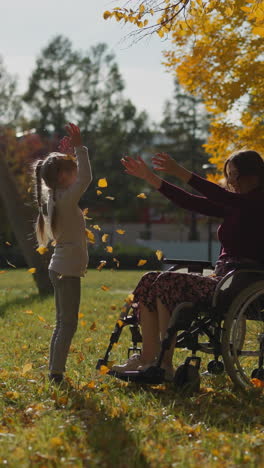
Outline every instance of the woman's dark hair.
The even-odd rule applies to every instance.
[[[251,150],[243,150],[233,153],[226,161],[224,167],[224,173],[226,180],[228,179],[227,174],[227,169],[228,163],[232,162],[236,168],[238,172],[239,176],[257,176],[259,179],[259,186],[264,189],[264,162],[262,158],[258,152]]]

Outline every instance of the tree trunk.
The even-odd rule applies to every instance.
[[[34,209],[24,203],[19,194],[14,177],[13,177],[4,158],[3,150],[1,148],[0,161],[0,194],[6,213],[15,235],[19,246],[28,266],[36,268],[36,273],[33,275],[37,285],[40,295],[45,295],[53,293],[53,289],[48,274],[48,264],[50,256],[50,252],[41,256],[36,250],[36,243],[34,234],[33,221],[35,217]]]

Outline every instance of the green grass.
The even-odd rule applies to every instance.
[[[232,467],[236,466],[263,467],[264,451],[264,396],[255,392],[241,393],[234,391],[227,375],[212,379],[204,376],[200,393],[188,399],[176,393],[171,385],[144,388],[125,384],[106,375],[100,375],[95,369],[97,359],[103,356],[113,327],[125,297],[135,286],[141,275],[140,271],[124,272],[96,271],[90,270],[83,282],[80,323],[68,358],[67,377],[71,385],[67,390],[59,390],[50,386],[47,377],[47,366],[49,342],[54,322],[54,309],[53,298],[40,299],[30,274],[24,271],[9,271],[1,275],[0,308],[0,338],[1,342],[0,377],[1,410],[0,433],[0,466],[16,467],[114,467],[118,468],[169,467]],[[126,329],[119,345],[112,355],[117,361],[124,360],[129,339]],[[182,350],[175,359],[175,364],[181,364],[186,353]],[[110,290],[102,291],[101,285],[109,286]]]

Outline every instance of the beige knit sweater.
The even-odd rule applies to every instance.
[[[77,165],[77,178],[76,182],[66,189],[56,189],[56,228],[55,237],[56,245],[48,268],[64,276],[76,276],[74,277],[84,276],[87,267],[88,261],[87,238],[85,232],[85,221],[81,210],[78,205],[79,200],[92,181],[92,174],[87,147],[76,147]],[[48,217],[51,219],[53,204],[52,190],[50,190],[48,201]]]

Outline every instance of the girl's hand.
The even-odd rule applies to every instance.
[[[77,147],[82,146],[82,139],[79,127],[73,124],[74,123],[69,123],[69,124],[65,126],[67,132],[71,141],[72,146]]]
[[[143,159],[139,156],[135,159],[129,156],[125,156],[125,157],[121,159],[121,164],[125,167],[125,171],[126,173],[142,179],[147,180],[153,174],[152,172],[145,163]]]
[[[152,161],[154,165],[154,170],[167,172],[165,173],[172,175],[177,175],[177,169],[179,166],[176,161],[171,158],[168,154],[163,152],[164,153],[159,153],[155,155],[152,159]]]

